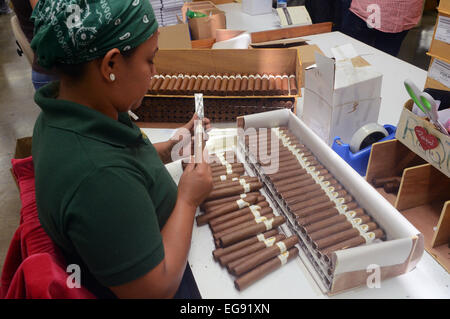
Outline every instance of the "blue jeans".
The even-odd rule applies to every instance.
[[[38,72],[34,70],[32,70],[32,82],[35,89],[36,90],[37,90],[41,87],[53,81],[57,80],[57,77],[55,76],[50,75]]]

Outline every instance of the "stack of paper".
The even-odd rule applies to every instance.
[[[155,16],[157,20],[159,26],[162,26],[163,21],[161,12],[162,6],[161,0],[150,0],[150,3],[154,11]]]
[[[308,25],[312,24],[312,21],[307,10],[305,6],[293,6],[295,7],[277,8],[277,12],[279,17],[281,27],[288,27],[297,26]]]
[[[180,18],[181,16],[181,8],[183,7],[184,1],[182,0],[161,0],[162,6],[161,10],[162,20],[162,25],[165,26],[177,24],[177,14]]]

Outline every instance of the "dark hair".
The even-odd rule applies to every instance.
[[[58,77],[64,76],[68,77],[73,80],[78,80],[82,78],[85,72],[87,62],[78,64],[66,64],[58,62],[56,62],[52,70]],[[129,59],[134,53],[136,49],[137,48],[132,48],[132,49],[125,51],[121,51],[121,55],[126,59]]]

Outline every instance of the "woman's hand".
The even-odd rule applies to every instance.
[[[196,209],[205,199],[209,194],[213,187],[211,169],[208,163],[204,160],[200,163],[196,163],[192,160],[185,168],[178,185],[178,199],[190,207]]]

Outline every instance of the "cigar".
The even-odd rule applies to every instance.
[[[179,93],[183,95],[187,94],[187,91],[188,85],[190,81],[190,76],[188,75],[184,75],[179,91],[181,92]]]
[[[282,95],[288,95],[289,93],[289,79],[287,75],[288,74],[283,74],[282,79]]]
[[[215,249],[212,253],[214,258],[216,260],[221,256],[228,254],[241,249],[252,244],[259,242],[276,235],[279,232],[275,229],[274,229],[258,234],[254,236],[245,240],[236,243],[225,248],[219,248]]]
[[[284,199],[287,204],[291,206],[298,203],[314,198],[323,194],[324,194],[324,190],[322,189],[317,189],[317,190],[310,192],[302,194],[300,194],[296,196],[288,197]],[[337,191],[342,189],[342,187],[340,184],[336,184],[332,186],[330,186],[326,189],[330,191],[330,192]]]
[[[242,78],[241,75],[236,75],[235,78],[233,90],[233,94],[234,96],[243,95],[241,89]]]
[[[282,173],[268,174],[268,177],[272,183],[276,182],[276,181],[284,179],[293,176],[293,172],[284,172]],[[306,174],[308,174],[306,169],[299,169],[294,173],[298,176]]]
[[[172,75],[172,77],[169,82],[165,92],[167,93],[165,94],[170,94],[173,90],[173,88],[178,78],[177,75]]]
[[[215,79],[213,90],[213,95],[219,95],[220,87],[221,89],[222,76],[218,75],[217,76],[216,74]]]
[[[181,74],[179,74],[173,87],[173,94],[180,94],[180,90],[182,82],[183,82],[184,76]]]
[[[306,217],[307,216],[324,210],[333,207],[337,205],[334,201],[328,200],[328,201],[320,203],[317,204],[312,206],[306,207],[298,208],[292,211],[293,214],[300,218]],[[342,204],[344,204],[352,201],[354,199],[349,195],[347,195],[342,198]],[[297,222],[301,223],[301,218],[299,221],[297,217]]]
[[[245,171],[246,170],[242,167],[236,167],[238,168],[227,170],[229,169],[224,169],[213,171],[215,172],[211,172],[213,179],[217,177],[221,178],[220,177],[220,176],[225,175],[237,174],[242,175]]]
[[[252,221],[259,217],[268,215],[273,213],[273,212],[272,208],[268,207],[267,208],[268,204],[264,207],[259,209],[260,210],[254,209],[253,211],[243,215],[215,225],[210,225],[211,230],[215,233],[219,233],[220,232],[238,225],[241,225],[247,222]],[[249,208],[250,212],[252,208]],[[257,212],[254,215],[253,212]],[[250,206],[253,207],[254,205]]]
[[[277,216],[272,219],[246,228],[220,237],[219,242],[221,247],[226,247],[248,238],[257,234],[263,232],[276,228],[285,222],[285,217],[281,216]]]
[[[294,258],[298,255],[298,249],[295,247],[290,249],[285,253],[273,258],[257,267],[240,277],[235,280],[235,286],[239,291],[243,290],[254,283],[268,274],[274,271],[286,263]]]
[[[199,91],[205,94],[207,89],[207,87],[209,80],[209,75],[205,74],[202,79]]]
[[[275,95],[277,91],[276,90],[275,77],[272,75],[269,76],[268,94],[269,95]]]
[[[254,195],[244,197],[240,195],[238,199],[231,201],[228,200],[228,202],[217,205],[209,205],[205,207],[204,206],[205,215],[208,215],[212,213],[222,215],[217,212],[221,212],[223,210],[227,210],[227,212],[231,212],[246,207],[256,204],[259,197],[259,193]],[[231,197],[225,197],[228,199]],[[234,208],[234,210],[229,209]]]
[[[240,88],[241,94],[246,95],[246,96],[251,95],[250,91],[248,89],[248,85],[249,79],[247,75],[243,75],[242,78]]]
[[[247,89],[248,95],[256,95],[255,88],[256,79],[254,75],[249,75],[248,84]]]
[[[389,182],[383,185],[383,188],[386,193],[397,193],[399,189],[400,185],[400,182],[399,182],[393,181],[395,182]]]
[[[260,75],[258,73],[255,77],[254,84],[254,94],[258,96],[261,96],[262,94],[262,79]]]
[[[312,242],[314,249],[323,250],[328,247],[349,239],[357,237],[360,237],[360,231],[356,228],[351,228],[331,235],[325,238],[320,239]],[[376,229],[377,227],[376,223],[370,222],[367,224],[360,225],[358,226],[366,232],[369,232]]]
[[[148,90],[152,93],[153,93],[155,92],[151,89],[155,86],[155,84],[157,81],[159,77],[158,75],[154,75],[151,79],[149,84],[149,88]]]
[[[269,95],[269,78],[267,74],[264,74],[261,79],[261,95],[266,96],[264,95]]]
[[[159,89],[161,85],[164,80],[164,76],[160,75],[155,75],[155,77],[158,77],[153,87],[152,88],[152,92],[156,94],[158,94],[159,90]]]
[[[281,76],[277,75],[275,78],[275,94],[277,95],[281,95],[283,94],[282,85],[282,80]]]
[[[203,77],[202,75],[198,75],[194,84],[193,89],[194,93],[197,93],[202,92],[200,88],[203,81]]]
[[[257,200],[257,196],[254,196],[250,197],[250,196],[245,199],[246,200],[240,199],[225,205],[221,206],[215,210],[214,211],[206,212],[205,214],[197,216],[196,219],[198,227],[199,226],[206,224],[207,222],[213,218],[223,215],[227,213],[235,211],[254,204]]]
[[[275,181],[273,184],[278,191],[279,189],[279,187],[290,184],[296,183],[302,181],[303,181],[306,179],[304,175],[306,174],[304,174],[297,176],[293,176],[289,178],[281,180]]]
[[[215,218],[210,220],[209,223],[211,227],[214,227],[221,224],[226,223],[242,216],[250,215],[251,216],[256,217],[251,213],[254,211],[261,210],[268,207],[270,208],[268,202],[264,200],[266,199],[262,196],[263,200],[262,201],[258,201],[254,204],[248,207],[243,208],[226,214]]]
[[[226,95],[227,87],[229,79],[227,74],[223,75],[225,76],[222,76],[221,84],[218,92],[220,96],[224,96]]]
[[[347,215],[353,218],[359,217],[364,215],[364,211],[360,208],[358,208],[353,211],[351,210],[355,208],[348,208],[346,211],[345,209],[346,215],[345,215],[341,214],[337,208],[332,208],[323,212],[331,211],[335,213],[335,215],[310,224],[301,226],[303,232],[309,234],[313,233],[320,230],[331,226],[336,224],[347,220],[346,214]],[[357,203],[353,202],[346,206],[350,206],[351,205],[357,207]],[[342,208],[347,205],[343,205]]]
[[[218,199],[218,198],[227,197],[240,194],[245,193],[253,192],[260,189],[264,185],[260,182],[256,182],[258,183],[250,183],[246,185],[242,186],[243,185],[237,186],[236,186],[224,189],[220,189],[211,191],[207,198],[207,200]]]
[[[336,212],[340,213],[339,212],[339,211],[336,207],[332,207],[334,208],[327,209],[318,213],[313,214],[302,218],[297,218],[297,225],[301,227],[305,227],[308,225],[313,224],[331,217],[336,216]],[[346,205],[342,205],[341,207],[342,209],[342,206],[351,206],[356,208],[357,207],[357,203],[355,202],[351,202]],[[363,213],[363,210],[360,208],[355,210],[356,213],[359,214]]]
[[[213,238],[215,239],[219,239],[224,236],[228,234],[230,234],[252,226],[257,225],[269,220],[274,219],[275,215],[271,213],[270,213],[265,216],[261,216],[256,218],[254,216],[253,220],[248,221],[241,224],[230,227],[216,233],[213,233]]]
[[[171,76],[170,75],[166,75],[165,74],[164,79],[159,89],[160,93],[162,94],[166,93],[166,90],[168,85],[171,80]]]
[[[214,91],[214,87],[216,78],[214,75],[210,75],[207,83],[206,92],[207,95],[213,95]]]
[[[214,172],[218,171],[227,170],[227,166],[232,168],[233,169],[240,168],[244,168],[243,163],[233,163],[231,164],[226,165],[228,166],[222,165],[217,165],[211,166],[210,164],[211,171]]]
[[[278,242],[287,238],[284,234],[278,234],[268,238],[263,241],[257,242],[228,254],[223,255],[218,258],[219,263],[223,266],[225,266],[236,260],[254,253],[268,247],[270,247],[277,242]]]
[[[395,176],[391,176],[391,177],[373,178],[372,183],[373,186],[376,187],[380,187],[384,186],[384,184],[392,182],[397,182],[399,185],[401,181],[401,177]]]
[[[282,198],[281,193],[286,192],[306,186],[316,183],[315,179],[310,178],[293,183],[285,185],[279,186],[277,184],[277,190],[280,194],[279,195],[280,199]],[[327,174],[323,176],[325,178],[322,180],[326,181],[332,178],[331,174]],[[315,200],[319,197],[315,197],[314,199],[310,199],[309,201]]]
[[[231,180],[233,178],[239,177],[242,175],[238,173],[234,173],[232,174],[224,174],[217,176],[213,177],[213,184],[218,182],[220,181],[224,181]]]
[[[197,79],[198,78],[194,75],[191,75],[186,89],[186,93],[189,94],[193,94],[194,91],[193,91],[195,83]]]
[[[330,236],[333,234],[338,233],[344,231],[353,227],[352,223],[346,219],[345,221],[335,224],[329,227],[323,228],[315,232],[309,234],[309,237],[311,241],[316,241]],[[364,224],[370,222],[371,218],[367,215],[363,215],[363,216],[353,219],[353,222],[359,224]],[[346,216],[344,215],[339,215],[344,217]]]
[[[233,93],[235,81],[235,79],[234,75],[231,75],[228,80],[226,91],[226,95],[229,96],[235,95]]]
[[[290,95],[297,95],[298,91],[297,90],[296,80],[295,75],[291,75],[289,78],[289,83]]]
[[[287,198],[291,196],[296,196],[300,194],[315,191],[319,189],[321,189],[321,185],[316,183],[315,183],[302,187],[301,188],[301,189],[292,190],[282,193],[280,193],[282,199]],[[288,206],[289,210],[292,212],[294,212],[303,208],[304,207],[303,203],[300,203]]]
[[[223,198],[214,200],[206,201],[204,201],[201,205],[202,210],[208,209],[215,206],[219,206],[240,199],[244,199],[248,197],[254,196],[259,197],[261,193],[257,192],[253,192],[249,193],[245,193],[228,197]]]
[[[228,181],[224,182],[220,182],[216,184],[213,184],[213,189],[217,189],[231,187],[241,185],[244,183],[258,182],[259,181],[258,177],[253,177],[249,178],[236,178],[237,180]]]
[[[281,241],[270,247],[265,248],[258,252],[258,254],[252,258],[249,258],[241,264],[234,267],[230,270],[233,275],[239,276],[248,271],[269,260],[274,257],[287,251],[291,248],[298,243],[298,237],[294,235],[287,238]]]

